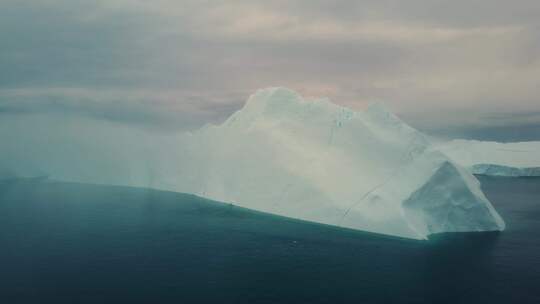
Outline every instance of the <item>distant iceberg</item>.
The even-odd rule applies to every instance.
[[[479,183],[473,175],[433,147],[423,134],[410,127],[379,105],[371,105],[366,112],[356,112],[324,100],[306,100],[293,91],[283,88],[271,88],[258,91],[251,96],[244,107],[219,126],[209,125],[193,133],[170,134],[87,119],[59,119],[46,116],[24,116],[0,120],[0,137],[4,148],[0,152],[0,171],[17,176],[48,176],[57,180],[145,187],[189,193],[261,211],[314,222],[415,239],[425,239],[432,233],[504,230],[504,222],[481,191]]]
[[[540,176],[540,142],[527,142],[505,143],[470,140],[454,140],[435,145],[435,149],[445,154],[455,162],[468,168],[472,173],[482,175],[520,177],[527,177]]]

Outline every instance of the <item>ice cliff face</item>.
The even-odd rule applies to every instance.
[[[490,142],[471,140],[454,140],[435,145],[434,149],[440,151],[457,163],[466,167],[474,174],[517,177],[522,176],[540,176],[540,142],[526,142],[506,143]]]
[[[425,239],[430,234],[442,232],[491,231],[505,229],[503,221],[480,190],[478,181],[472,175],[438,151],[434,151],[425,137],[379,105],[371,106],[366,112],[355,112],[323,100],[307,101],[294,92],[283,88],[272,88],[259,91],[250,97],[245,106],[220,126],[208,126],[190,134],[149,134],[145,131],[88,122],[72,130],[54,120],[0,121],[0,139],[10,147],[1,152],[0,168],[16,176],[46,175],[59,180],[140,186],[191,193],[216,200],[271,213],[326,224],[410,238]],[[36,128],[48,135],[46,140],[32,133],[20,132],[15,140],[5,128],[22,129],[28,123],[39,124]]]

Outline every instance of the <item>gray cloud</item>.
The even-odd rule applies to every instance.
[[[192,95],[182,97],[183,102],[179,105],[175,100],[168,102],[167,96],[160,96],[159,92],[137,91],[130,90],[124,91],[102,91],[98,94],[92,90],[76,89],[40,89],[31,91],[17,89],[0,94],[0,120],[7,115],[46,114],[69,116],[76,115],[101,120],[172,131],[182,129],[187,130],[199,128],[205,123],[220,123],[225,117],[224,113],[231,113],[240,108],[241,102],[229,99],[225,102],[213,101],[211,95],[201,96]]]
[[[251,92],[260,87],[280,85],[291,87],[308,96],[327,96],[337,103],[360,109],[372,101],[383,101],[409,121],[427,128],[442,121],[449,127],[466,124],[472,126],[499,125],[501,121],[488,118],[493,114],[509,117],[523,117],[511,114],[540,111],[537,89],[540,85],[540,3],[532,0],[517,1],[351,1],[183,1],[164,0],[148,1],[124,0],[97,1],[61,0],[27,1],[23,0],[7,0],[0,3],[0,106],[5,113],[36,111],[63,112],[131,123],[164,124],[182,128],[191,128],[207,122],[218,122],[238,108]],[[508,125],[524,122],[504,119]],[[535,123],[533,116],[526,123]],[[446,113],[461,113],[449,117]]]

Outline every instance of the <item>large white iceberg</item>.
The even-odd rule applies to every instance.
[[[454,161],[459,164],[466,167],[474,174],[498,176],[507,176],[516,177],[523,176],[527,177],[536,176],[540,176],[540,142],[536,141],[526,142],[505,143],[470,140],[453,140],[435,145],[435,149],[441,151]]]
[[[430,234],[444,232],[487,231],[504,230],[504,222],[483,194],[475,177],[441,153],[433,150],[425,137],[379,105],[371,106],[366,112],[357,112],[331,103],[327,100],[305,100],[295,92],[282,88],[259,90],[251,96],[244,107],[219,126],[209,125],[193,133],[171,134],[88,120],[61,120],[40,116],[28,118],[19,117],[0,121],[0,138],[5,148],[0,151],[0,171],[16,176],[34,176],[45,175],[57,180],[126,185],[185,192],[269,213],[326,224],[416,239],[426,239]]]

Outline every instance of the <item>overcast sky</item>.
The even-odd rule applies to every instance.
[[[540,125],[540,0],[512,1],[483,0],[367,1],[352,0],[336,1],[273,1],[93,0],[1,0],[0,5],[0,112],[5,114],[49,111],[84,115],[123,122],[193,128],[208,122],[218,122],[241,106],[250,93],[259,88],[271,86],[286,86],[306,96],[329,97],[333,102],[361,110],[370,102],[381,101],[414,125],[434,129],[448,126],[473,127],[499,127],[509,125]]]

